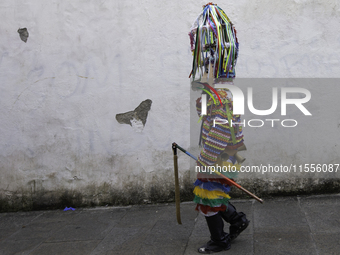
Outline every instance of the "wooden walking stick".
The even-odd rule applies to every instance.
[[[228,178],[219,172],[217,171],[213,172],[215,173],[227,181],[229,185],[234,186],[246,193],[250,196],[252,197],[261,203],[263,203],[263,200],[258,197],[238,184],[232,180]],[[197,161],[197,158],[178,145],[175,143],[172,144],[173,149],[175,147],[179,149],[186,154],[192,158]]]
[[[176,211],[176,215],[178,224],[183,224],[181,223],[180,208],[180,192],[178,176],[178,167],[177,152],[177,148],[175,143],[173,143],[172,146],[174,157],[173,155],[174,161],[174,166],[175,184],[175,197]]]

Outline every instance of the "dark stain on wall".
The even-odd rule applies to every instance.
[[[144,126],[145,126],[148,114],[148,112],[151,108],[152,101],[149,99],[147,99],[140,103],[141,104],[137,107],[136,107],[134,111],[130,111],[125,113],[121,113],[116,115],[116,120],[121,124],[128,124],[132,126],[131,121],[132,120],[134,119],[142,121],[143,125]]]
[[[68,190],[50,191],[44,190],[34,193],[18,191],[13,193],[11,197],[6,197],[6,195],[0,193],[0,212],[39,210],[54,209],[61,209],[68,207],[80,208],[81,207],[130,205],[156,203],[162,203],[174,202],[174,184],[163,180],[144,187],[143,183],[130,183],[130,185],[124,185],[126,189],[121,189],[106,183],[98,186],[94,185],[89,185],[81,190]],[[311,195],[316,194],[324,194],[339,193],[340,183],[340,179],[318,179],[317,183],[314,179],[297,179],[293,181],[282,181],[274,182],[272,186],[268,184],[267,180],[253,179],[242,179],[242,185],[261,198],[265,198],[281,196]],[[181,201],[192,201],[194,196],[192,182],[189,178],[189,174],[185,174],[180,180],[180,195]],[[245,198],[249,199],[250,197],[236,188],[234,188],[230,194],[232,198]],[[277,186],[282,186],[284,190],[277,190]]]
[[[27,37],[28,39],[29,35],[27,28],[19,28],[17,32],[19,33],[21,40],[25,42],[26,43],[27,41]]]

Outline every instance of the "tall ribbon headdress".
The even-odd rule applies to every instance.
[[[191,49],[193,52],[193,64],[190,76],[193,80],[201,78],[205,72],[210,72],[209,64],[213,65],[213,74],[208,73],[208,77],[221,78],[235,78],[235,69],[239,46],[236,35],[236,31],[233,25],[223,10],[215,4],[209,3],[203,7],[203,10],[197,18],[191,28],[189,33],[191,45]]]

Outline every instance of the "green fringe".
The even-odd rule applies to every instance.
[[[198,204],[207,205],[211,207],[215,207],[221,204],[228,205],[229,198],[215,199],[204,199],[196,195],[195,196],[193,201]]]

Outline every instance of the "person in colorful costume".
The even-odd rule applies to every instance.
[[[222,9],[211,3],[203,6],[203,10],[194,24],[189,34],[194,57],[193,68],[191,73],[193,86],[197,86],[211,96],[207,103],[207,114],[201,117],[202,123],[201,139],[202,149],[197,160],[197,165],[201,171],[197,175],[194,191],[194,201],[197,205],[196,209],[204,215],[210,231],[211,240],[198,249],[198,253],[212,253],[230,249],[231,243],[249,224],[245,214],[237,211],[235,207],[229,202],[230,198],[228,194],[231,188],[226,180],[214,174],[206,173],[209,166],[234,166],[239,169],[235,156],[238,148],[242,146],[244,141],[242,130],[242,126],[237,124],[241,122],[239,115],[233,115],[233,101],[231,92],[226,89],[212,89],[217,83],[232,84],[235,77],[235,68],[238,51],[238,44],[234,27]],[[197,113],[201,116],[202,97],[196,100]],[[229,178],[236,178],[238,172],[220,172]],[[225,233],[223,220],[230,224],[229,233]],[[217,118],[229,121],[227,123],[217,124],[213,121]],[[231,119],[234,124],[230,125]],[[206,83],[202,82],[206,79]]]

